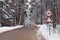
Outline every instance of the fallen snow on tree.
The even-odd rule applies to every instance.
[[[2,0],[0,0],[0,1],[4,1]]]
[[[28,2],[24,4],[28,6],[26,10],[27,17],[25,18],[24,25],[28,27],[34,27],[32,26],[36,23],[35,22],[33,17],[35,13],[34,14],[30,12],[32,10],[30,10],[32,6],[30,3],[32,0],[28,0]]]

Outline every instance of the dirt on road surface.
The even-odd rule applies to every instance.
[[[30,28],[26,27],[22,27],[24,28],[13,30],[8,32],[2,33],[0,35],[0,40],[38,40],[40,39],[37,39],[37,38],[36,34],[38,29],[40,28],[36,27]],[[42,38],[40,40],[44,40],[45,40],[43,36],[40,34],[40,38]]]

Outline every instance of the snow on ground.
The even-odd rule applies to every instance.
[[[37,32],[37,34],[41,34],[42,32],[42,36],[45,37],[46,40],[60,40],[60,25],[57,25],[57,28],[56,28],[54,33],[52,26],[50,28],[51,28],[50,33],[52,34],[49,35],[49,27],[48,27],[44,24],[42,25],[37,25],[39,28]],[[24,26],[22,25],[20,26],[19,24],[18,26],[10,27],[1,27],[0,29],[0,33],[1,33],[12,30],[16,29],[21,28]]]
[[[59,26],[57,24],[57,28],[56,28],[54,33],[53,29],[51,25],[50,29],[51,27],[50,34],[49,36],[49,27],[46,27],[48,26],[44,24],[42,25],[37,25],[41,27],[40,28],[38,31],[38,35],[39,33],[43,33],[42,34],[45,38],[47,40],[60,40],[60,35],[59,37],[60,29],[58,29]]]
[[[1,33],[12,30],[20,28],[24,27],[23,26],[22,24],[21,26],[19,25],[11,27],[0,27],[0,33]]]

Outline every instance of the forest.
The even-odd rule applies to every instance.
[[[31,24],[29,25],[38,24],[45,24],[46,18],[47,20],[46,12],[47,10],[51,10],[52,14],[51,19],[52,20],[54,25],[53,25],[55,28],[56,24],[60,24],[60,0],[30,0],[32,1],[24,0],[0,0],[0,26],[11,26],[20,25]]]

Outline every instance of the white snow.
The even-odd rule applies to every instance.
[[[8,27],[0,27],[0,33],[6,32],[9,31],[16,29],[21,28],[24,26],[22,25],[20,26],[19,24],[18,26]]]
[[[10,3],[12,3],[12,0],[7,1]]]
[[[31,2],[31,0],[26,0],[29,2]]]
[[[33,26],[35,23],[32,16],[34,15],[30,12],[30,10],[32,5],[29,3],[33,0],[27,0],[28,2],[24,4],[28,6],[26,9],[27,18],[26,16],[25,19],[25,23],[24,21],[25,26],[33,27]],[[34,12],[34,14],[35,14],[35,13]]]
[[[15,10],[14,9],[10,9],[10,11],[15,12]]]
[[[0,1],[4,1],[2,0],[0,0]]]
[[[54,32],[52,26],[50,27],[51,29],[50,33],[51,32],[50,36],[49,33],[49,27],[46,26],[48,25],[42,24],[44,25],[40,25],[39,24],[40,28],[37,33],[40,34],[38,33],[42,33],[43,37],[45,37],[46,40],[60,40],[60,37],[58,32],[58,28],[55,29],[56,32]],[[59,26],[58,25],[58,27],[59,27]]]
[[[55,30],[57,32],[54,32],[52,26],[50,28],[52,29],[50,30],[51,34],[49,36],[49,27],[46,27],[48,26],[44,24],[42,25],[36,25],[39,27],[39,31],[38,29],[37,34],[41,34],[42,32],[42,36],[45,37],[46,40],[60,40],[59,31],[60,33],[59,28],[60,28],[58,24],[57,27]],[[19,26],[7,27],[0,27],[0,33],[1,33],[12,30],[16,29],[21,28],[24,26],[22,25],[17,25]]]

